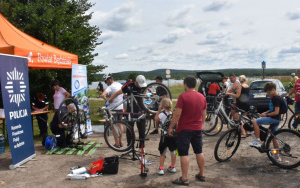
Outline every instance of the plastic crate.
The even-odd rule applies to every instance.
[[[118,172],[119,161],[119,157],[115,156],[116,157],[112,157],[104,158],[103,168],[102,173],[105,174],[117,174]]]

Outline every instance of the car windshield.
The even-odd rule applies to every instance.
[[[262,81],[258,82],[252,82],[250,86],[250,90],[263,90],[265,85],[267,82],[268,81]]]
[[[271,82],[269,81],[255,81],[257,82],[252,82],[250,85],[250,90],[264,90],[264,86],[265,86],[267,82]],[[276,81],[272,81],[276,84],[277,91],[279,88],[283,88],[282,84],[278,84],[280,83]]]

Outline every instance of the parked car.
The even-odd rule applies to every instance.
[[[205,96],[207,96],[209,85],[214,82],[217,82],[219,85],[221,89],[223,84],[222,82],[224,75],[222,72],[206,71],[200,71],[202,72],[197,72],[197,76],[200,80],[200,85],[198,89],[198,92],[202,93]]]
[[[208,89],[210,84],[216,82],[220,87],[222,89],[223,84],[222,82],[224,75],[222,72],[206,71],[200,71],[202,72],[197,72],[197,76],[200,80],[200,85],[198,89],[198,92],[203,94],[206,97],[207,103],[208,110],[207,108],[208,113],[212,112],[214,111],[213,100],[214,102],[214,97],[212,97],[208,96]]]
[[[258,80],[252,81],[250,85],[249,84],[250,89],[249,94],[249,103],[247,103],[251,106],[255,106],[258,112],[260,113],[268,110],[269,108],[270,96],[265,92],[264,91],[264,87],[267,82],[272,82],[276,84],[276,89],[280,96],[286,96],[287,94],[283,85],[280,80],[276,79],[265,79],[263,80]]]

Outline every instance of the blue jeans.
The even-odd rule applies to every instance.
[[[278,128],[279,123],[280,121],[276,119],[274,119],[270,117],[262,117],[257,119],[256,120],[257,124],[259,125],[263,124],[266,125],[270,125],[269,129],[271,129],[271,132],[274,133]]]
[[[295,105],[295,113],[298,113],[300,110],[300,102],[296,102]],[[298,119],[295,118],[293,124],[291,125],[295,128],[293,129],[296,129],[298,125]]]

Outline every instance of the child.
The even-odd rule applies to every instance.
[[[173,137],[168,136],[167,134],[168,130],[163,130],[161,126],[161,128],[162,132],[158,150],[160,151],[160,165],[159,169],[157,173],[160,175],[164,175],[164,161],[166,156],[167,148],[169,148],[171,155],[171,166],[169,166],[167,170],[170,172],[175,173],[176,171],[175,165],[176,157],[175,149],[177,148],[176,142],[176,138],[172,136]],[[172,114],[172,101],[168,98],[164,98],[161,103],[163,111],[157,116],[155,120],[161,122],[161,125],[163,125],[167,119],[168,115],[171,114]],[[165,133],[166,131],[166,135]]]

